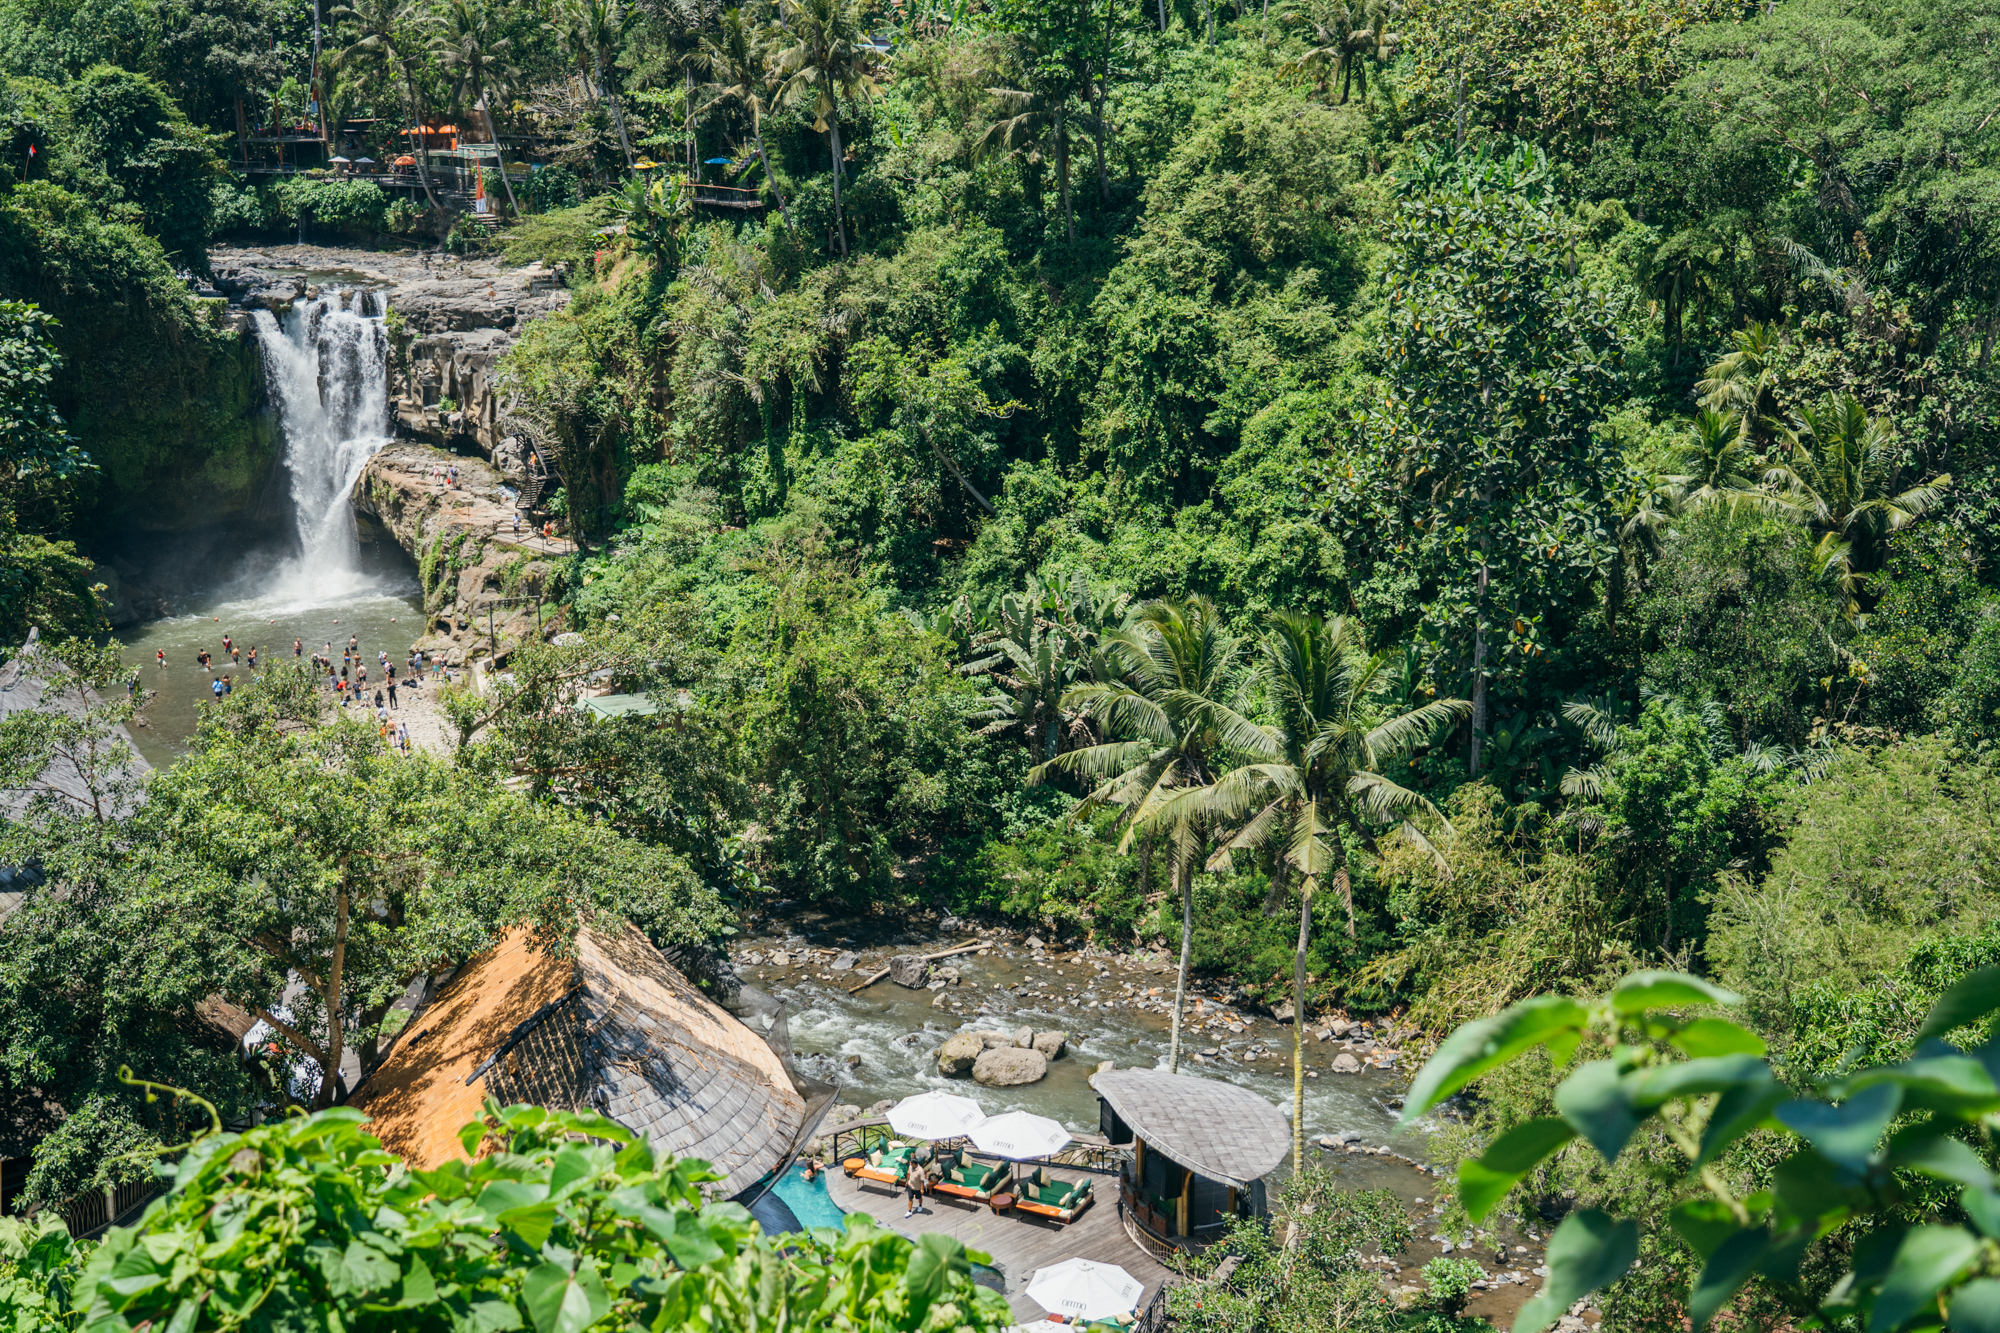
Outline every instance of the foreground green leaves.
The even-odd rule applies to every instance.
[[[1696,1330],[1703,1330],[1754,1275],[1792,1284],[1809,1244],[1858,1219],[1877,1224],[1854,1249],[1851,1269],[1831,1290],[1822,1312],[1872,1333],[1941,1328],[2000,1331],[2000,1221],[2000,1189],[1968,1137],[1979,1143],[2000,1114],[2000,1037],[1965,1055],[1937,1038],[1979,1025],[2000,1009],[2000,968],[1972,974],[1943,995],[1924,1024],[1917,1056],[1901,1064],[1853,1071],[1796,1097],[1774,1077],[1756,1035],[1720,1017],[1683,1018],[1674,1010],[1734,1006],[1740,998],[1693,977],[1638,972],[1597,1001],[1541,996],[1454,1032],[1415,1079],[1403,1115],[1407,1124],[1474,1080],[1538,1048],[1561,1066],[1586,1047],[1600,1055],[1573,1068],[1554,1091],[1557,1116],[1517,1124],[1459,1170],[1459,1199],[1474,1221],[1484,1218],[1532,1169],[1579,1138],[1609,1164],[1650,1121],[1681,1151],[1704,1194],[1672,1209],[1672,1229],[1704,1260],[1684,1307]],[[1512,1333],[1537,1333],[1575,1301],[1623,1277],[1639,1253],[1637,1224],[1581,1208],[1567,1216],[1550,1244],[1545,1288],[1520,1311]],[[1739,1199],[1708,1166],[1725,1148],[1755,1128],[1787,1136],[1796,1149],[1771,1171],[1771,1187]],[[1962,1187],[1959,1202],[1970,1225],[1898,1225],[1896,1172],[1913,1172]]]
[[[647,1142],[603,1117],[488,1104],[485,1122],[467,1131],[485,1155],[425,1171],[408,1169],[365,1132],[362,1114],[342,1108],[203,1139],[172,1169],[173,1190],[152,1204],[137,1227],[116,1229],[86,1256],[59,1231],[0,1239],[0,1327],[122,1333],[146,1327],[182,1333],[247,1326],[307,1330],[452,1330],[456,1333],[576,1333],[607,1328],[741,1333],[814,1328],[935,1333],[997,1329],[1012,1321],[1003,1299],[971,1282],[971,1252],[935,1235],[916,1245],[857,1217],[846,1230],[819,1229],[773,1244],[739,1204],[705,1201],[703,1185],[716,1178],[704,1162],[657,1160]]]

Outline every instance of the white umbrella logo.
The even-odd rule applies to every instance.
[[[971,1099],[938,1091],[931,1091],[908,1097],[889,1111],[890,1126],[902,1137],[931,1141],[960,1137],[987,1119],[980,1107]]]
[[[988,1118],[971,1131],[972,1142],[981,1152],[1013,1160],[1023,1160],[1049,1156],[1063,1149],[1071,1140],[1071,1133],[1056,1120],[1022,1111],[1015,1111]]]
[[[1062,1314],[1080,1322],[1108,1318],[1134,1311],[1144,1293],[1144,1284],[1117,1265],[1074,1258],[1054,1266],[1037,1270],[1026,1290],[1027,1295],[1050,1312]]]

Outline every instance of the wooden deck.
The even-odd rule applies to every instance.
[[[1084,1215],[1066,1227],[1030,1214],[994,1215],[986,1205],[942,1195],[927,1195],[926,1212],[904,1219],[902,1191],[876,1182],[851,1179],[837,1166],[828,1171],[825,1178],[831,1200],[844,1211],[868,1213],[886,1227],[909,1236],[937,1233],[953,1236],[972,1249],[990,1253],[992,1266],[1004,1276],[1007,1296],[1017,1318],[1026,1323],[1040,1320],[1046,1312],[1024,1293],[1036,1270],[1074,1257],[1119,1265],[1147,1286],[1139,1308],[1143,1309],[1171,1273],[1129,1238],[1118,1215],[1118,1174],[1068,1165],[1052,1169],[1064,1179],[1091,1178],[1095,1201]]]

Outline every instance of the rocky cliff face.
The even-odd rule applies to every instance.
[[[217,287],[239,307],[268,309],[281,314],[301,297],[316,296],[324,286],[356,286],[387,310],[394,349],[390,390],[397,434],[459,452],[474,449],[512,472],[520,467],[498,426],[504,409],[494,386],[495,368],[525,323],[563,307],[569,300],[564,273],[538,264],[509,269],[492,260],[463,260],[417,251],[378,252],[309,246],[282,246],[251,249],[219,249],[210,254]]]
[[[392,540],[417,557],[425,598],[427,632],[417,646],[444,655],[454,666],[489,654],[496,641],[501,652],[536,632],[536,600],[544,594],[554,559],[574,550],[566,540],[544,541],[524,519],[516,529],[518,513],[498,471],[485,463],[418,443],[400,442],[383,449],[368,462],[351,496],[364,539]],[[457,466],[460,482],[454,488],[438,478],[438,471]]]

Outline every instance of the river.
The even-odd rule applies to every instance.
[[[762,960],[738,969],[745,980],[784,1003],[790,1043],[804,1071],[840,1086],[842,1102],[861,1107],[937,1088],[975,1099],[989,1115],[1022,1109],[1053,1118],[1075,1131],[1097,1132],[1098,1107],[1087,1077],[1107,1059],[1122,1067],[1165,1067],[1168,1019],[1134,998],[1156,986],[1170,1000],[1174,978],[1165,958],[1138,962],[1127,956],[1091,957],[1068,951],[1040,961],[1012,936],[995,936],[991,950],[948,959],[959,980],[941,991],[908,990],[885,978],[852,995],[850,991],[895,953],[935,953],[971,937],[871,929],[872,922],[829,917],[755,934],[736,946],[736,956]],[[1291,1026],[1227,1003],[1215,988],[1196,982],[1190,993],[1181,1072],[1235,1082],[1289,1112],[1292,1105]],[[1426,1136],[1422,1130],[1399,1131],[1392,1105],[1406,1079],[1394,1071],[1331,1072],[1339,1046],[1308,1033],[1305,1108],[1307,1137],[1356,1132],[1363,1143],[1421,1160]],[[953,1032],[1026,1028],[1067,1032],[1070,1048],[1036,1084],[1000,1089],[939,1073],[936,1052]],[[1335,1156],[1355,1183],[1382,1184],[1409,1195],[1423,1194],[1433,1183],[1396,1157]],[[861,960],[850,971],[834,973],[823,960],[801,964],[799,950],[809,947],[855,951]],[[788,966],[770,965],[773,952],[785,952]]]
[[[308,283],[325,284],[316,298],[298,300],[282,318],[264,310],[254,313],[270,393],[284,434],[280,481],[288,501],[286,530],[277,535],[245,528],[239,540],[226,535],[160,541],[140,559],[176,571],[173,615],[129,627],[118,635],[143,687],[155,695],[137,735],[139,750],[155,766],[173,762],[183,751],[219,679],[241,680],[251,672],[247,650],[255,646],[260,664],[292,655],[295,640],[306,657],[357,638],[366,661],[385,651],[400,663],[424,627],[416,569],[401,549],[361,544],[348,498],[367,459],[391,439],[382,299],[364,283],[332,271],[301,274]],[[204,649],[212,658],[206,670],[196,658]],[[224,649],[225,635],[238,655]]]

